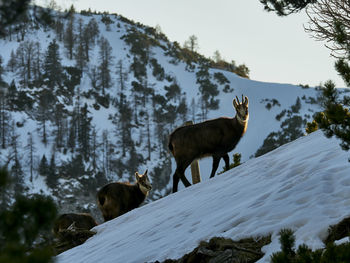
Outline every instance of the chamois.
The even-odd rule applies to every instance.
[[[97,224],[95,220],[90,214],[84,213],[67,213],[59,216],[55,222],[54,221],[54,226],[53,231],[56,236],[58,236],[61,231],[69,229],[71,227],[73,227],[77,229],[89,230],[94,227],[98,225]]]
[[[184,175],[186,168],[196,159],[211,156],[213,157],[213,164],[210,178],[214,177],[216,171],[218,167],[221,158],[224,158],[226,169],[229,169],[229,159],[228,152],[232,151],[246,131],[249,117],[248,108],[248,98],[242,96],[242,102],[240,103],[238,98],[233,100],[233,105],[236,111],[236,116],[232,118],[223,117],[206,121],[191,125],[179,127],[170,134],[168,147],[175,159],[177,166],[176,170],[173,176],[173,192],[176,192],[178,188],[178,183],[180,179],[186,187],[191,185]]]
[[[105,221],[108,221],[132,210],[138,207],[145,199],[152,188],[151,184],[147,175],[147,170],[143,175],[137,172],[135,173],[136,181],[134,184],[118,182],[110,183],[101,188],[98,192],[97,197],[97,202]]]

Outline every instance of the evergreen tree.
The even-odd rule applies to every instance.
[[[5,149],[7,144],[7,140],[9,128],[10,118],[10,114],[7,108],[8,108],[7,101],[7,97],[3,88],[0,88],[0,142],[1,148]]]
[[[111,81],[111,74],[110,74],[113,57],[112,52],[112,48],[109,43],[108,40],[103,37],[101,37],[100,42],[99,58],[98,75],[99,79],[99,83],[102,89],[102,93],[103,97],[105,94],[105,90],[110,88],[112,84]]]
[[[64,35],[64,45],[66,48],[68,53],[68,57],[69,59],[73,59],[73,53],[75,41],[74,26],[74,12],[71,12],[69,16],[69,18]]]
[[[61,59],[59,53],[59,47],[55,40],[53,40],[49,45],[45,55],[44,68],[44,74],[45,80],[49,88],[53,91],[55,87],[60,87],[62,83],[62,70]]]
[[[8,32],[11,28],[12,23],[13,24],[18,23],[26,13],[29,5],[31,1],[29,0],[6,0],[8,1],[4,1],[0,2],[0,36],[4,36],[8,34]]]
[[[16,67],[17,63],[17,59],[15,54],[13,50],[11,50],[10,57],[9,61],[8,59],[7,69],[11,72],[15,72]]]
[[[4,73],[3,60],[2,56],[0,54],[0,89],[3,85],[4,87],[4,82],[3,77]]]
[[[126,82],[128,78],[128,75],[127,71],[125,71],[122,60],[119,60],[117,64],[117,69],[116,73],[118,77],[119,95],[119,103],[123,106],[125,98],[124,89],[125,91],[126,86]]]
[[[83,20],[80,18],[78,22],[77,35],[76,37],[77,43],[75,55],[76,63],[77,68],[81,70],[82,72],[85,67],[88,60],[88,56],[87,58],[86,55],[85,50],[86,44],[84,40],[84,29]]]
[[[99,35],[99,28],[97,23],[95,19],[93,17],[89,22],[84,28],[83,31],[82,40],[84,48],[85,53],[85,57],[86,61],[89,61],[89,52],[91,48],[95,45],[96,40]]]
[[[51,232],[53,221],[56,217],[57,211],[52,199],[44,196],[36,195],[30,198],[26,198],[19,193],[16,197],[14,204],[8,207],[4,206],[1,202],[0,209],[0,262],[26,263],[35,262],[47,263],[52,262],[53,252],[51,247],[45,242],[39,242],[42,235],[49,236]],[[0,193],[2,194],[9,185],[10,178],[5,170],[0,169]],[[0,202],[5,201],[1,198]]]
[[[39,95],[39,98],[38,107],[36,111],[36,118],[37,120],[40,124],[42,131],[42,140],[45,145],[47,144],[47,122],[53,118],[53,110],[52,105],[54,104],[55,98],[51,90],[46,89],[42,89],[42,90]]]
[[[44,154],[41,159],[38,170],[39,174],[44,177],[47,178],[47,177],[49,173],[49,167],[47,159],[45,155],[46,154]]]
[[[87,116],[89,113],[87,104],[85,103],[84,107],[81,108],[79,121],[80,121],[78,136],[79,146],[80,152],[86,161],[89,159],[90,153],[90,143],[91,137],[90,139],[91,127],[91,123],[92,117]]]
[[[28,137],[27,144],[25,147],[25,149],[27,153],[27,164],[29,165],[30,175],[30,182],[33,182],[33,177],[34,165],[35,153],[36,149],[34,144],[33,137],[31,133],[28,133]]]
[[[12,178],[14,182],[14,188],[15,194],[22,193],[24,189],[23,185],[24,183],[22,166],[20,160],[22,160],[20,153],[18,138],[19,136],[20,135],[16,134],[15,124],[13,122],[12,126],[11,137],[11,142],[10,144],[11,148],[9,158],[12,162],[11,173]]]
[[[46,182],[47,184],[50,188],[55,190],[57,186],[58,180],[56,172],[55,155],[54,153],[53,153],[50,160],[50,163],[47,168],[47,173]]]
[[[264,6],[265,10],[268,11],[273,11],[277,13],[278,15],[283,16],[291,14],[299,11],[306,7],[309,4],[315,3],[318,1],[316,0],[259,0]]]
[[[55,137],[55,141],[56,145],[54,146],[58,148],[59,149],[65,146],[64,142],[66,133],[67,135],[66,118],[66,110],[64,109],[64,105],[60,104],[61,103],[56,103],[54,107],[55,107],[55,109],[53,113],[54,117],[54,123],[56,128],[53,133]]]
[[[214,98],[219,94],[219,90],[217,89],[217,85],[211,82],[210,77],[209,69],[209,65],[205,63],[202,63],[199,70],[196,74],[197,80],[198,85],[199,83],[199,89],[201,96],[201,104],[202,116],[202,120],[206,119],[207,117],[208,110],[213,109],[218,109],[219,100]]]

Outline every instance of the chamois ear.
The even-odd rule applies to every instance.
[[[148,172],[148,170],[147,168],[144,174],[144,176],[146,176]]]
[[[135,176],[138,181],[141,177],[139,173],[137,172],[135,172]]]
[[[237,105],[236,99],[233,99],[233,105],[235,109],[238,107],[238,103]]]
[[[249,102],[248,99],[248,98],[246,95],[245,98],[244,102],[245,106],[249,107],[248,106]]]

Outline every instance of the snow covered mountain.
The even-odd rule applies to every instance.
[[[188,120],[197,122],[210,118],[235,115],[232,103],[234,97],[244,95],[249,97],[250,118],[247,132],[232,153],[240,153],[245,163],[249,158],[263,154],[303,135],[306,122],[311,120],[313,113],[320,110],[317,100],[317,89],[286,84],[265,83],[238,76],[242,67],[222,61],[214,61],[168,40],[165,35],[155,29],[134,22],[116,14],[98,14],[84,11],[78,14],[71,10],[63,12],[46,11],[48,23],[44,24],[35,19],[35,15],[26,18],[23,23],[12,28],[7,37],[0,40],[1,55],[0,72],[0,165],[8,167],[17,183],[17,188],[29,194],[41,192],[53,196],[59,205],[61,212],[90,212],[97,216],[95,197],[98,188],[111,180],[132,181],[135,171],[149,170],[154,188],[148,201],[155,200],[168,194],[171,189],[171,178],[174,168],[173,161],[167,149],[167,139],[170,132]],[[203,181],[208,181],[211,165],[211,159],[200,160]],[[15,190],[9,189],[9,197]]]
[[[283,228],[289,228],[295,231],[296,239],[296,247],[304,243],[314,249],[324,247],[322,240],[326,239],[328,227],[339,222],[349,214],[348,208],[350,200],[350,167],[348,161],[348,153],[342,151],[337,140],[325,138],[322,132],[318,131],[296,140],[260,157],[252,159],[233,169],[208,181],[200,183],[137,209],[115,219],[94,228],[98,233],[83,244],[57,256],[58,263],[78,262],[104,262],[153,262],[179,258],[193,250],[203,240],[208,240],[215,236],[223,236],[237,240],[247,237],[257,238],[271,234],[271,243],[263,247],[264,257],[258,262],[268,262],[272,253],[280,250],[278,232]]]

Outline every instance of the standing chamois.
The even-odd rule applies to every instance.
[[[67,213],[61,215],[55,220],[54,225],[53,231],[56,236],[59,236],[60,232],[61,232],[70,228],[85,230],[89,230],[94,227],[98,225],[97,224],[95,220],[90,214],[84,213]]]
[[[229,159],[228,152],[232,151],[246,131],[249,117],[248,108],[248,98],[242,96],[242,102],[240,103],[238,98],[233,100],[233,105],[236,111],[236,116],[233,118],[222,117],[191,125],[179,127],[170,134],[168,147],[175,159],[177,166],[176,170],[173,176],[173,192],[177,192],[179,179],[180,179],[186,187],[191,185],[184,175],[186,168],[196,159],[211,156],[213,157],[213,164],[210,178],[214,177],[216,171],[218,167],[220,159],[223,158],[225,162],[226,169],[229,169]]]
[[[147,170],[143,175],[137,172],[135,173],[136,181],[134,184],[118,182],[111,183],[106,185],[99,190],[97,196],[97,202],[105,221],[108,221],[132,210],[138,207],[145,199],[152,188],[151,184],[147,175]]]

